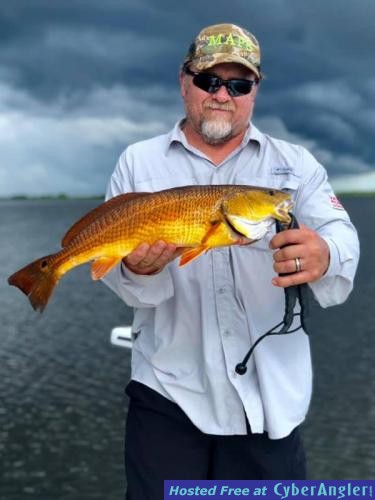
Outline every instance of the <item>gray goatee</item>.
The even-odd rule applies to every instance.
[[[201,123],[201,133],[204,140],[207,144],[220,144],[225,142],[232,137],[232,126],[230,122],[219,120],[206,120]]]

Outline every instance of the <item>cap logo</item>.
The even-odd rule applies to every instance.
[[[232,33],[227,34],[221,33],[217,35],[210,35],[209,37],[208,46],[215,48],[221,45],[230,45],[239,48],[246,49],[251,51],[255,46],[248,40],[238,35],[233,37]]]
[[[233,24],[224,23],[206,27],[199,33],[190,47],[183,64],[192,64],[197,71],[205,70],[222,63],[234,63],[241,64],[251,70],[260,80],[262,77],[260,66],[260,59],[261,57],[259,44],[255,36],[246,30]]]

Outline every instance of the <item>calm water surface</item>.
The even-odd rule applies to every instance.
[[[22,293],[6,284],[6,278],[17,269],[33,259],[58,250],[61,237],[69,225],[98,202],[87,201],[24,201],[0,202],[0,336],[1,340],[0,359],[0,498],[8,500],[50,500],[54,499],[75,500],[87,499],[118,500],[124,498],[123,449],[123,431],[127,402],[123,392],[130,375],[130,356],[127,350],[109,345],[110,328],[131,322],[132,312],[103,285],[91,281],[87,265],[76,269],[64,277],[43,315],[35,314]],[[375,287],[374,260],[375,234],[373,230],[375,215],[375,198],[343,198],[344,203],[359,231],[362,248],[362,256],[354,292],[344,305],[326,310],[313,306],[313,330],[311,338],[315,373],[313,398],[309,416],[303,428],[311,479],[375,479],[375,406],[374,305]]]

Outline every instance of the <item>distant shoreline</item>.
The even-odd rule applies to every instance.
[[[340,193],[338,192],[335,194],[339,197],[375,197],[375,192],[346,192]]]
[[[45,195],[41,196],[21,195],[17,195],[6,197],[0,197],[0,201],[37,201],[52,200],[61,201],[84,200],[104,200],[104,195],[71,196],[64,194],[57,195]],[[339,197],[375,197],[375,191],[371,192],[336,192],[335,194]]]
[[[98,195],[76,196],[71,196],[63,194],[57,195],[45,195],[41,196],[21,195],[17,195],[6,197],[0,197],[0,201],[33,201],[54,200],[60,201],[83,200],[104,200],[104,195]]]

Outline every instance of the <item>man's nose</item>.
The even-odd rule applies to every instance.
[[[231,98],[226,87],[223,85],[221,85],[219,89],[214,93],[212,94],[213,98],[219,102],[226,102],[230,100]]]

